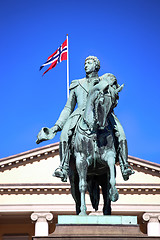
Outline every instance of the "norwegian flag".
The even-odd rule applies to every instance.
[[[47,60],[40,68],[40,70],[45,66],[51,64],[49,68],[43,73],[43,75],[50,70],[56,66],[58,62],[60,62],[64,60],[67,60],[67,38],[62,44],[53,54],[49,56]]]

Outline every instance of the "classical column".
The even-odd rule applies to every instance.
[[[35,223],[35,236],[48,236],[49,232],[49,228],[48,221],[51,221],[53,218],[53,214],[49,212],[35,212],[31,214],[31,218],[33,221],[37,221]]]
[[[148,221],[147,228],[147,232],[148,236],[160,236],[160,212],[156,213],[158,212],[151,213],[153,212],[148,212],[143,214],[143,219],[146,221]]]

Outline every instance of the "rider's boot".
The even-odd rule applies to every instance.
[[[121,160],[118,162],[120,162],[120,166],[123,178],[125,181],[129,179],[129,176],[135,173],[133,170],[133,168],[129,165],[128,160],[128,151],[127,142],[126,140],[122,140],[120,143],[120,156]]]
[[[122,173],[123,177],[124,180],[128,180],[130,175],[134,174],[136,172],[134,172],[132,167],[128,164],[128,163],[124,165],[124,169]]]
[[[62,183],[63,182],[67,182],[67,175],[68,175],[67,171],[61,168],[57,168],[53,174],[53,176],[60,178],[61,178]]]
[[[63,182],[67,182],[67,178],[69,167],[69,158],[68,156],[69,152],[68,154],[69,149],[68,148],[68,144],[65,142],[60,142],[59,151],[60,149],[60,160],[61,164],[60,164],[59,168],[57,168],[53,174],[53,176],[61,178],[62,183]]]

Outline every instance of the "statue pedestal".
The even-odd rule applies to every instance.
[[[111,224],[128,224],[137,225],[137,217],[135,216],[107,216],[101,215],[103,216],[91,215],[86,216],[68,215],[62,215],[58,216],[58,224],[79,224],[88,225],[94,224],[98,225]]]
[[[97,240],[101,239],[114,240],[118,239],[121,240],[133,240],[144,239],[142,240],[148,239],[152,239],[152,237],[149,237],[141,232],[137,223],[137,216],[83,216],[67,215],[62,216],[58,216],[58,223],[54,232],[47,237],[33,237],[33,240],[63,240],[61,239],[69,240],[73,239],[82,240]],[[158,238],[154,238],[154,240],[158,240]]]

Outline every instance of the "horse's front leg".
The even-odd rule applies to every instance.
[[[115,163],[115,155],[114,151],[112,151],[107,154],[108,155],[107,157],[107,161],[110,172],[110,184],[109,197],[112,202],[114,202],[118,200],[119,196],[117,189],[115,185],[116,185],[116,178]]]
[[[87,188],[87,179],[86,181],[87,175],[88,165],[86,160],[83,154],[82,156],[82,153],[77,153],[76,156],[76,165],[79,177],[79,189],[81,196],[81,205],[80,209],[81,211],[79,215],[87,215],[86,212],[87,208],[86,207],[85,199],[85,195]]]

